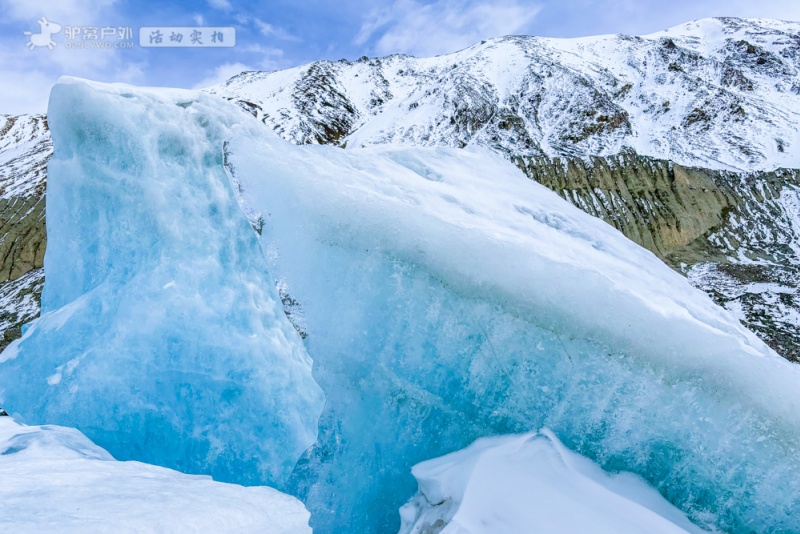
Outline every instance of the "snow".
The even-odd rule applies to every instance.
[[[475,534],[547,532],[611,534],[670,533],[705,532],[692,524],[686,517],[640,478],[628,473],[608,474],[591,461],[567,449],[550,431],[545,429],[538,433],[481,439],[463,450],[415,465],[412,472],[419,484],[419,492],[399,511],[402,518],[401,534],[417,534],[428,532]]]
[[[18,197],[38,196],[43,191],[45,178],[45,165],[52,153],[52,147],[44,115],[28,115],[10,116],[0,115],[0,199],[10,199]]]
[[[395,55],[363,61],[318,62],[275,73],[246,73],[208,91],[261,106],[258,117],[290,142],[315,143],[320,124],[333,125],[345,101],[353,110],[353,123],[346,136],[330,141],[351,148],[391,143],[415,146],[459,146],[463,143],[488,146],[510,155],[578,156],[588,160],[593,156],[609,156],[632,150],[641,155],[665,159],[688,166],[741,171],[769,171],[780,167],[795,168],[800,164],[800,135],[794,125],[800,120],[800,47],[795,37],[800,31],[799,23],[750,19],[721,18],[700,20],[654,34],[637,37],[610,35],[565,39],[514,36],[492,39],[451,54],[426,59]],[[618,128],[606,128],[596,120],[603,115],[627,119]],[[498,125],[498,119],[510,115],[516,118],[519,129]],[[386,95],[386,103],[376,107],[370,104],[375,92]],[[343,101],[332,101],[334,88],[346,97]],[[695,120],[699,109],[709,119]]]
[[[49,165],[47,214],[48,246],[45,258],[46,281],[42,297],[42,315],[0,357],[0,406],[29,424],[58,424],[75,427],[119,459],[133,459],[238,483],[275,484],[286,477],[303,451],[315,441],[324,396],[311,375],[312,361],[285,315],[253,231],[238,205],[223,166],[223,142],[242,113],[233,106],[220,108],[216,98],[182,90],[134,91],[125,86],[99,86],[66,77],[52,91],[48,116],[56,151]]]
[[[166,469],[136,462],[119,462],[76,430],[57,426],[23,426],[8,417],[0,417],[0,511],[0,531],[22,533],[44,532],[75,533],[104,532],[219,532],[292,534],[309,533],[308,513],[298,500],[268,487],[245,487],[215,482],[208,477],[187,475]]]

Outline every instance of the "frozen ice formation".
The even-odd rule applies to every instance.
[[[396,511],[416,489],[410,466],[464,447],[479,437],[527,432],[547,426],[568,447],[611,472],[629,471],[642,477],[699,526],[734,531],[800,530],[800,368],[780,358],[727,312],[652,255],[603,222],[579,211],[496,155],[477,149],[378,147],[348,150],[321,146],[295,146],[268,135],[233,140],[228,147],[246,211],[264,217],[261,239],[271,272],[297,303],[316,379],[327,395],[317,444],[298,464],[287,488],[306,502],[315,531],[387,532],[400,527]]]
[[[388,532],[401,526],[397,510],[416,489],[411,466],[463,448],[479,437],[549,428],[565,446],[609,471],[638,474],[700,527],[759,532],[800,530],[800,369],[783,360],[685,279],[605,223],[579,211],[498,156],[482,149],[376,147],[361,149],[290,145],[233,105],[207,95],[96,84],[67,79],[55,88],[51,99],[55,149],[48,192],[48,243],[43,315],[0,359],[0,402],[30,422],[70,423],[119,458],[146,461],[239,483],[271,483],[302,500],[311,513],[310,524],[318,532]],[[306,340],[302,341],[281,308],[281,301]]]
[[[308,513],[298,500],[268,487],[245,487],[216,482],[207,477],[185,474],[137,462],[119,462],[76,430],[57,426],[23,426],[8,417],[0,417],[0,509],[0,532],[45,532],[54,530],[60,533],[114,532],[213,532],[285,534],[310,533]]]
[[[52,91],[48,117],[56,150],[48,172],[47,209],[48,246],[45,259],[46,284],[42,299],[42,316],[0,358],[0,395],[3,407],[29,424],[49,423],[75,427],[119,459],[133,459],[238,483],[269,483],[283,479],[305,449],[315,441],[324,396],[311,375],[311,360],[285,315],[254,233],[239,206],[223,167],[223,144],[241,113],[233,106],[220,106],[216,99],[190,92],[132,90],[65,78]]]
[[[419,492],[400,511],[403,522],[400,534],[420,534],[428,532],[475,534],[520,534],[534,532],[559,533],[628,534],[669,534],[705,532],[694,525],[679,511],[640,478],[629,473],[609,475],[589,460],[565,448],[549,430],[538,433],[480,439],[465,449],[415,465],[412,471],[419,484]]]

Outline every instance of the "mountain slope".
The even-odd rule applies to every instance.
[[[453,54],[431,58],[401,56],[333,62],[322,61],[279,72],[245,72],[208,91],[234,101],[286,139],[298,144],[331,144],[348,148],[386,143],[429,146],[488,146],[512,160],[528,175],[587,212],[599,216],[688,276],[785,356],[800,361],[800,339],[794,334],[800,324],[800,218],[797,210],[800,160],[800,23],[728,18],[700,20],[643,37],[613,35],[575,39],[508,37],[489,40]]]
[[[480,144],[518,155],[575,156],[607,156],[630,150],[642,155],[673,161],[683,165],[751,171],[800,166],[800,134],[795,127],[800,117],[800,24],[764,20],[706,19],[643,37],[613,35],[578,39],[550,39],[534,37],[508,37],[493,39],[452,54],[428,59],[398,55],[357,61],[319,62],[276,73],[245,72],[210,91],[242,102],[283,137],[297,143],[328,143],[351,146],[391,143],[457,146]]]
[[[0,197],[0,337],[0,348],[4,347],[12,340],[20,336],[20,326],[38,316],[44,274],[42,268],[46,243],[45,220],[45,198],[46,164],[52,154],[52,145],[45,117],[41,115],[23,115],[19,116],[0,116]]]

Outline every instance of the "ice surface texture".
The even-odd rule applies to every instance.
[[[399,527],[398,509],[416,489],[411,466],[464,447],[479,437],[549,428],[565,445],[611,471],[630,471],[643,477],[696,523],[736,531],[800,531],[800,369],[783,360],[686,280],[608,225],[579,211],[490,151],[388,147],[356,150],[291,146],[229,103],[195,95],[66,81],[53,90],[55,155],[48,192],[49,244],[43,318],[1,357],[0,380],[6,408],[33,421],[71,422],[118,456],[210,473],[223,481],[268,481],[290,468],[295,455],[310,441],[322,397],[308,376],[309,359],[277,304],[276,281],[307,337],[304,345],[315,361],[313,373],[327,397],[316,444],[303,456],[282,488],[305,501],[316,532],[388,532]],[[232,190],[261,231],[261,250],[233,200]],[[235,189],[225,183],[222,144],[229,139],[226,151]]]
[[[383,148],[345,150],[329,147],[299,147],[267,136],[233,141],[230,148],[243,203],[265,219],[261,238],[271,269],[302,311],[307,347],[315,362],[314,373],[328,399],[316,447],[300,461],[288,487],[308,505],[316,532],[385,532],[398,528],[397,508],[416,490],[411,465],[462,448],[479,437],[548,427],[570,448],[612,471],[630,471],[643,477],[698,524],[736,531],[800,530],[800,453],[800,369],[780,358],[725,311],[656,258],[605,223],[579,211],[496,155],[479,150]]]
[[[628,473],[609,475],[589,460],[566,449],[549,430],[538,433],[481,439],[463,450],[415,465],[412,471],[418,481],[420,490],[401,510],[403,522],[400,534],[422,534],[428,532],[475,534],[571,533],[613,534],[679,534],[703,532],[640,478]]]
[[[281,480],[315,438],[324,397],[311,375],[311,361],[298,336],[284,314],[255,235],[236,200],[223,166],[223,143],[240,113],[232,106],[219,106],[215,98],[180,91],[152,92],[64,79],[52,91],[48,116],[56,149],[48,172],[46,282],[42,300],[42,316],[0,358],[0,388],[3,407],[31,424],[50,423],[76,427],[119,459],[133,459],[195,473],[212,474],[217,480],[262,483]]]
[[[57,426],[23,426],[6,416],[0,419],[0,531],[20,533],[44,532],[77,533],[195,532],[281,534],[310,533],[308,513],[298,500],[267,487],[245,487],[215,482],[207,477],[189,475],[137,462],[118,462],[76,430]]]

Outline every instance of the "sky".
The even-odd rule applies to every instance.
[[[49,91],[61,74],[140,85],[196,88],[217,84],[244,70],[279,70],[321,59],[336,60],[401,53],[424,56],[448,53],[492,37],[514,34],[572,37],[613,33],[647,34],[699,18],[729,16],[800,20],[800,0],[341,0],[337,2],[318,0],[181,0],[0,0],[0,110],[0,114],[45,113]],[[139,41],[140,27],[233,27],[236,34],[235,47],[141,47]],[[107,30],[100,40],[106,48],[76,48],[93,31]],[[132,39],[113,33],[120,28],[131,28]],[[51,22],[62,27],[56,34]],[[48,29],[38,23],[45,17]]]

